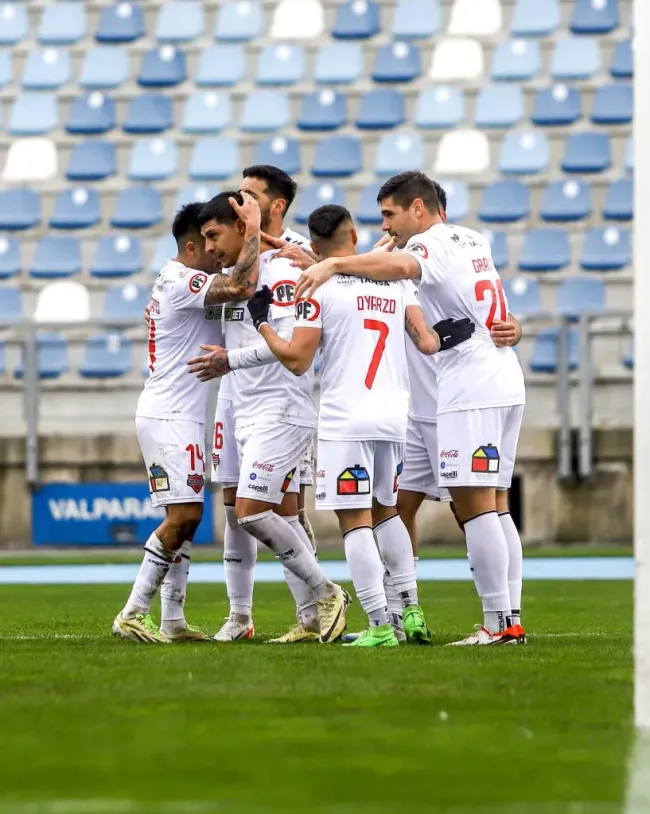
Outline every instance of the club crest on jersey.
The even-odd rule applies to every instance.
[[[471,471],[475,473],[484,473],[493,474],[499,472],[500,462],[500,456],[497,447],[489,444],[480,447],[473,453],[472,460]]]
[[[295,466],[286,476],[283,483],[281,490],[283,494],[287,491],[292,481],[296,471]]]
[[[198,495],[204,487],[204,476],[199,474],[188,474],[187,485]]]
[[[363,495],[370,494],[370,481],[367,469],[358,465],[355,465],[344,470],[337,478],[337,495]]]
[[[208,275],[204,273],[200,272],[191,276],[188,282],[188,286],[191,292],[195,294],[199,293],[207,282],[208,280]]]
[[[170,488],[168,475],[162,467],[154,463],[149,470],[149,484],[151,492],[155,493],[160,492],[169,491]]]
[[[400,462],[397,467],[395,472],[393,488],[393,493],[396,493],[398,491],[398,487],[399,477],[401,476],[403,469],[403,462]]]
[[[296,319],[301,319],[305,321],[315,321],[320,316],[320,306],[318,302],[312,299],[308,299],[306,300],[302,300],[296,303],[296,309],[295,313]]]
[[[271,291],[273,299],[273,304],[277,306],[286,307],[294,305],[295,282],[291,280],[280,280],[272,287]]]
[[[429,258],[428,257],[428,252],[427,247],[420,243],[414,243],[409,247],[409,251],[425,259]]]

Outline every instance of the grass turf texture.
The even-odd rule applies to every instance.
[[[538,582],[526,586],[525,621],[532,633],[527,647],[475,648],[406,648],[373,651],[314,645],[265,647],[262,640],[288,628],[293,610],[284,585],[261,585],[256,588],[257,639],[247,643],[144,646],[111,638],[109,625],[127,596],[126,586],[3,586],[0,628],[1,813],[6,814],[168,814],[308,812],[312,814],[498,814],[565,814],[622,811],[627,751],[632,735],[631,583]],[[438,644],[468,633],[479,615],[473,585],[449,583],[423,585],[423,602]],[[222,588],[191,585],[187,617],[213,632],[225,609]],[[355,602],[348,629],[360,628],[363,617]]]

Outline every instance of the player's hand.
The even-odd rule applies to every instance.
[[[258,203],[248,192],[240,192],[244,202],[240,205],[235,198],[231,197],[228,199],[230,204],[238,215],[239,219],[243,222],[247,229],[260,229],[261,221],[261,211]]]
[[[395,247],[396,243],[394,238],[387,233],[374,245],[372,251],[382,250],[383,251],[392,251]]]
[[[248,300],[247,306],[255,327],[258,331],[262,324],[268,323],[268,314],[270,306],[273,300],[273,296],[268,286],[263,286],[261,289],[257,290],[253,296]]]
[[[440,341],[440,346],[439,351],[444,351],[455,347],[470,338],[475,330],[475,323],[468,318],[464,318],[459,320],[449,319],[443,320],[437,323],[433,326],[433,330],[438,334]]]
[[[187,363],[189,369],[188,372],[197,376],[200,381],[205,382],[218,378],[229,373],[231,369],[228,362],[228,358],[226,349],[220,346],[208,345],[200,345],[201,349],[207,351],[205,355],[192,358]]]
[[[317,262],[314,256],[303,248],[295,244],[287,244],[275,257],[291,259],[291,265],[304,271],[312,266]]]
[[[510,347],[516,345],[520,338],[520,331],[517,325],[508,321],[494,320],[490,333],[495,344],[499,347]]]
[[[296,285],[294,298],[296,302],[302,299],[309,299],[318,288],[330,279],[336,272],[336,258],[330,258],[314,264],[309,268],[303,271]]]
[[[150,327],[151,313],[152,308],[151,303],[150,301],[146,306],[144,312],[144,316],[145,322],[148,329]]]

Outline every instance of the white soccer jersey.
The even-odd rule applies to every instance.
[[[149,375],[138,402],[136,416],[165,419],[176,418],[204,423],[208,388],[194,376],[189,374],[186,363],[190,358],[201,354],[200,344],[213,344],[219,335],[220,306],[205,306],[205,297],[214,276],[187,267],[171,258],[158,275],[152,291],[148,346]]]
[[[508,315],[508,306],[499,275],[492,260],[490,244],[484,236],[468,228],[438,223],[425,232],[410,239],[404,250],[417,259],[421,268],[421,277],[416,283],[430,325],[446,318],[470,318],[476,325],[476,331],[469,340],[440,355],[437,364],[438,414],[460,410],[525,404],[525,391],[523,373],[512,347],[497,348],[489,334],[494,319],[505,321]]]
[[[405,442],[409,396],[409,382],[406,359],[405,307],[419,303],[414,287],[408,282],[378,282],[352,276],[336,275],[316,291],[311,299],[297,303],[295,327],[322,327],[321,346],[319,440],[379,440]]]

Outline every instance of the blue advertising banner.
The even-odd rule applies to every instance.
[[[34,545],[67,545],[102,546],[143,544],[165,516],[164,508],[154,508],[151,503],[147,484],[141,482],[123,483],[44,484],[32,495],[32,537]],[[211,495],[207,494],[203,517],[194,539],[195,543],[213,543]]]

